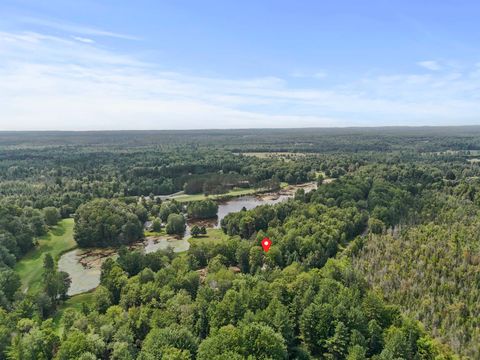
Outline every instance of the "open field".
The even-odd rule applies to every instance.
[[[22,290],[26,292],[32,293],[38,290],[41,286],[41,279],[43,271],[43,254],[50,253],[56,261],[62,253],[75,247],[76,244],[73,238],[73,231],[74,219],[63,219],[46,235],[41,237],[38,241],[38,246],[25,256],[16,264],[15,269],[20,276],[22,283]]]
[[[292,152],[244,152],[246,153],[242,153],[242,155],[247,156],[251,156],[264,159],[273,158],[277,158],[290,159],[294,158],[303,157],[307,155],[307,153],[303,153],[299,152],[298,153]]]
[[[221,229],[216,229],[208,228],[207,230],[207,234],[205,235],[200,236],[197,238],[190,237],[188,240],[190,244],[211,243],[221,241],[228,240],[229,236],[224,233]]]
[[[167,236],[168,234],[166,232],[164,226],[159,232],[151,231],[144,231],[144,235],[145,237],[152,236]]]
[[[237,188],[229,191],[229,192],[222,194],[218,194],[206,196],[205,194],[190,194],[192,195],[184,194],[174,196],[170,198],[180,202],[184,202],[197,201],[208,199],[216,199],[224,197],[236,197],[240,196],[251,195],[262,191],[261,189],[249,188],[247,189]],[[282,188],[286,186],[286,183],[282,183],[281,186]]]

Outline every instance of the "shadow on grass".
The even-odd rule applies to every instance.
[[[66,230],[64,226],[60,226],[59,225],[52,227],[50,230],[53,235],[57,236],[61,236],[65,234]]]

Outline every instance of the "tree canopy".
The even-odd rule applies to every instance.
[[[80,206],[75,215],[74,237],[79,246],[84,247],[96,247],[117,246],[130,243],[143,237],[143,227],[137,216],[131,207],[117,200],[96,199]]]

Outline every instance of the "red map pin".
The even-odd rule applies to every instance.
[[[268,238],[264,238],[262,241],[262,246],[265,252],[268,252],[270,247],[272,243],[270,239]]]

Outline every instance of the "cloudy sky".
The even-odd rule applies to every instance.
[[[476,1],[398,0],[332,1],[302,0],[249,0],[235,1],[215,0],[135,1],[1,0],[0,10],[0,130],[189,129],[210,128],[299,127],[480,124],[480,3]]]

